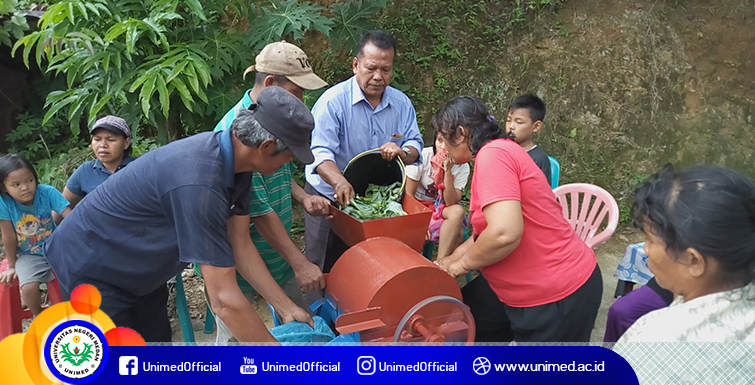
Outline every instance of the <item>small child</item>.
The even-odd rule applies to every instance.
[[[9,285],[18,276],[22,297],[35,318],[42,310],[40,283],[52,281],[55,277],[44,255],[44,242],[56,227],[52,220],[52,210],[64,217],[70,212],[69,203],[58,190],[48,185],[39,185],[36,172],[28,160],[17,154],[9,154],[0,158],[0,223],[0,228],[9,268],[0,274],[0,284]]]
[[[510,105],[507,117],[506,127],[507,131],[515,136],[515,141],[528,153],[545,175],[549,186],[551,185],[551,174],[550,161],[547,154],[533,142],[533,135],[541,129],[545,115],[546,110],[545,103],[538,96],[528,94],[517,97]]]
[[[427,240],[438,244],[438,260],[450,255],[462,242],[464,237],[464,230],[468,224],[464,207],[460,203],[462,192],[468,181],[470,173],[470,164],[455,165],[443,143],[440,133],[436,132],[434,145],[423,149],[422,154],[423,164],[406,166],[406,193],[413,196],[433,211],[428,230]]]

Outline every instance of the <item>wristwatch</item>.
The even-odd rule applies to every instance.
[[[403,146],[405,147],[402,147],[402,149],[406,154],[406,156],[410,156],[411,154],[411,148],[407,146]]]

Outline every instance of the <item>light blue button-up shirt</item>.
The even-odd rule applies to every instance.
[[[341,172],[353,157],[365,151],[377,148],[391,140],[402,148],[407,146],[415,148],[420,155],[415,164],[421,164],[421,153],[424,145],[417,122],[415,110],[409,98],[402,92],[392,87],[387,87],[377,108],[373,108],[364,95],[355,78],[355,76],[328,89],[318,100],[312,109],[315,125],[312,135],[311,149],[315,158],[314,162],[305,168],[307,182],[323,195],[333,200],[334,189],[316,173],[316,167],[327,160],[334,161]]]

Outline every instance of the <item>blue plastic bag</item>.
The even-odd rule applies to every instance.
[[[270,332],[280,343],[325,343],[330,341],[336,337],[323,318],[319,316],[314,316],[313,319],[315,325],[314,329],[305,323],[297,322],[291,322],[271,328]]]

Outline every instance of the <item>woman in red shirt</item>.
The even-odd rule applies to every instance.
[[[470,216],[475,235],[440,262],[440,267],[455,277],[477,269],[483,274],[463,288],[464,302],[470,307],[476,323],[477,342],[504,342],[514,340],[521,342],[588,342],[602,298],[602,277],[593,252],[578,236],[565,219],[545,176],[527,153],[488,114],[487,108],[477,97],[461,96],[452,100],[437,112],[432,121],[434,129],[440,133],[451,156],[457,165],[475,161],[471,187]]]

